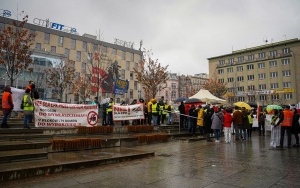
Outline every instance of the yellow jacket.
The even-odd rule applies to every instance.
[[[198,112],[198,114],[197,119],[198,117],[197,122],[197,126],[203,126],[204,111],[203,108],[200,108]]]

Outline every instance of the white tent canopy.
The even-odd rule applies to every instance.
[[[202,88],[199,92],[194,95],[188,98],[195,98],[199,99],[203,102],[208,102],[206,103],[213,102],[218,102],[222,103],[226,102],[226,100],[221,99],[211,94],[208,90],[203,89]]]

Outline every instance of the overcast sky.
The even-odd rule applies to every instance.
[[[300,0],[146,0],[25,0],[0,0],[0,9],[9,10],[13,13],[12,18],[16,18],[17,13],[23,11],[29,15],[29,22],[32,23],[34,18],[48,19],[52,22],[59,23],[76,28],[80,35],[86,33],[94,35],[100,30],[102,40],[113,44],[115,38],[130,42],[134,42],[134,48],[139,49],[140,40],[143,40],[143,47],[148,50],[152,49],[153,55],[153,59],[157,59],[164,65],[169,65],[169,71],[182,74],[187,74],[208,73],[208,62],[207,58],[227,54],[232,52],[232,50],[237,50],[265,44],[263,41],[266,39],[270,42],[277,42],[287,39],[300,38]]]

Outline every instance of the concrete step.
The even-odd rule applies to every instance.
[[[46,149],[23,149],[21,150],[14,150],[4,151],[0,151],[0,163],[10,163],[18,161],[24,161],[42,159],[47,159],[48,157],[48,155]]]
[[[22,161],[18,162],[4,163],[0,164],[0,182],[13,180],[26,178],[35,176],[52,174],[66,171],[75,170],[81,168],[93,167],[101,165],[116,163],[150,157],[154,156],[156,154],[153,152],[147,152],[134,149],[119,147],[115,147],[113,148],[108,148],[70,152],[48,153],[48,159],[44,159],[31,161]]]
[[[48,140],[46,141],[0,141],[0,151],[5,151],[18,150],[35,149],[39,149],[48,148],[51,144]]]
[[[44,130],[42,129],[30,128],[32,129],[18,128],[1,128],[0,131],[0,135],[7,134],[43,134]]]

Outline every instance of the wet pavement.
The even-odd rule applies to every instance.
[[[143,159],[82,169],[43,176],[1,183],[1,187],[28,187],[59,188],[63,187],[72,188],[124,187],[159,187],[163,188],[168,187],[199,187],[216,188],[220,187],[224,188],[235,187],[290,187],[300,187],[300,148],[294,148],[279,150],[270,149],[269,145],[270,137],[258,137],[256,131],[251,140],[235,142],[228,144],[224,143],[224,141],[219,143],[202,141],[191,142],[183,141],[172,141],[164,143],[134,147],[136,149],[151,152],[155,152],[155,156]]]

